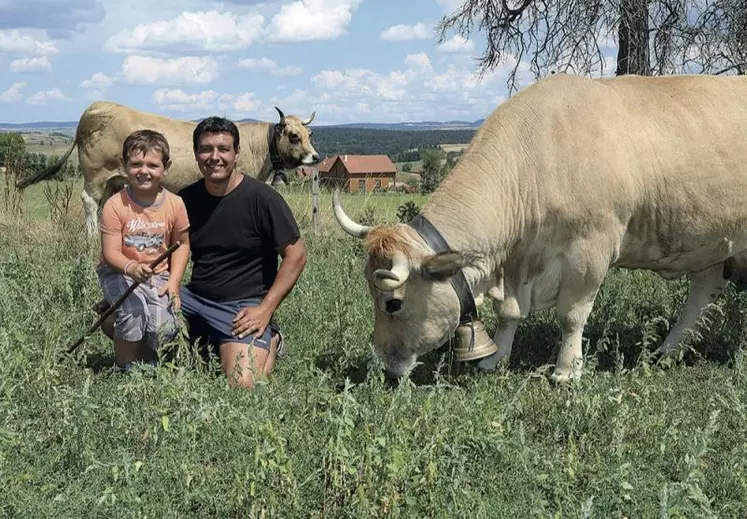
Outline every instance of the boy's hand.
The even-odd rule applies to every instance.
[[[149,279],[153,274],[152,270],[147,264],[143,263],[137,263],[128,268],[130,277],[136,281],[140,283],[145,281]]]
[[[175,313],[180,309],[179,285],[170,282],[166,284],[159,290],[158,295],[161,296],[167,294],[169,298],[169,304],[172,308]]]
[[[158,275],[168,270],[169,264],[169,258],[166,258],[160,262],[153,270],[153,275]]]

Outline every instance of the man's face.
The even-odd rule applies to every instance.
[[[199,139],[195,157],[201,172],[206,181],[214,183],[223,183],[229,180],[235,168],[236,164],[237,152],[234,148],[233,136],[228,133],[205,133]]]

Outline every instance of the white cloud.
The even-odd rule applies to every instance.
[[[405,41],[421,39],[428,39],[434,36],[432,28],[421,22],[414,25],[408,25],[400,24],[392,26],[381,32],[380,37],[382,40],[395,41]]]
[[[446,53],[460,53],[464,52],[466,53],[473,52],[474,48],[473,42],[466,39],[460,35],[455,35],[438,46],[438,51]]]
[[[392,71],[386,76],[367,69],[346,69],[345,71],[333,70],[324,70],[312,78],[312,82],[320,89],[337,91],[349,94],[356,92],[362,97],[371,97],[383,100],[402,100],[406,95],[405,86],[409,83],[408,74],[397,71]]]
[[[232,104],[232,108],[237,112],[242,113],[247,113],[251,112],[256,109],[259,105],[259,101],[255,97],[254,93],[245,93],[238,96]]]
[[[352,13],[360,4],[363,0],[299,0],[283,5],[266,29],[268,41],[279,42],[295,42],[336,39],[344,34],[352,19]]]
[[[236,95],[229,93],[220,93],[212,89],[194,93],[188,93],[181,89],[160,88],[153,93],[151,99],[159,108],[173,111],[189,113],[197,115],[209,112],[220,112],[230,118],[239,118],[257,110],[262,105],[253,92],[247,92]]]
[[[27,104],[34,104],[38,105],[42,104],[46,104],[50,101],[70,101],[71,99],[67,97],[63,94],[59,88],[54,88],[54,89],[43,91],[39,91],[33,94],[26,99]]]
[[[436,70],[425,53],[409,54],[404,60],[405,68],[384,73],[363,69],[323,70],[312,78],[313,89],[307,95],[307,106],[316,110],[325,119],[319,123],[358,121],[404,121],[461,119],[474,120],[486,116],[505,100],[505,83],[509,70],[517,62],[513,60],[480,78],[472,63],[461,61]],[[527,64],[522,62],[519,67],[518,82],[525,87],[533,79]]]
[[[0,95],[0,102],[17,102],[22,100],[23,96],[20,91],[28,84],[25,82],[15,82],[5,91]]]
[[[246,58],[238,61],[237,64],[238,68],[261,70],[269,71],[271,74],[279,76],[293,76],[301,74],[303,71],[303,67],[292,66],[278,67],[276,62],[267,58]]]
[[[241,68],[252,69],[257,69],[272,70],[278,67],[277,66],[276,62],[267,58],[245,58],[247,59],[242,59],[237,62],[237,66]]]
[[[414,69],[420,69],[431,70],[432,66],[429,58],[426,53],[419,53],[415,54],[408,54],[405,59],[405,64]]]
[[[25,1],[17,0],[0,0],[0,28],[12,28],[25,27],[44,31],[52,37],[68,39],[75,33],[85,30],[85,24],[100,22],[105,14],[105,9],[99,0],[29,0]]]
[[[271,72],[275,75],[280,76],[295,76],[299,75],[303,73],[303,68],[296,66],[286,66],[284,67],[280,67]]]
[[[278,118],[278,114],[274,108],[276,106],[280,108],[286,114],[294,114],[300,117],[304,118],[312,112],[308,107],[310,100],[307,91],[302,89],[296,89],[288,95],[281,98],[277,96],[272,96],[260,111],[263,117],[270,119]]]
[[[213,11],[204,12],[184,12],[172,19],[139,25],[133,29],[121,31],[108,39],[105,45],[105,49],[116,52],[138,52],[146,50],[184,50],[227,51],[245,48],[261,35],[265,19],[262,15],[254,13],[239,15],[229,12]]]
[[[87,89],[91,89],[102,90],[107,88],[114,84],[114,79],[100,72],[96,72],[90,79],[81,81],[80,86]]]
[[[10,65],[10,69],[15,72],[29,72],[51,70],[52,66],[50,61],[45,55],[40,57],[24,58],[11,61]]]
[[[189,56],[171,59],[166,59],[144,56],[128,56],[123,63],[121,73],[126,83],[143,85],[160,83],[174,85],[181,84],[208,83],[214,81],[219,75],[217,62],[211,56],[201,57]]]
[[[162,88],[155,91],[151,96],[152,101],[162,108],[178,111],[188,111],[198,109],[208,110],[212,107],[214,102],[219,98],[219,94],[213,90],[204,91],[193,94],[189,94],[180,89],[170,89]]]
[[[32,33],[19,31],[14,29],[12,30],[0,30],[0,53],[15,53],[39,56],[58,54],[58,50],[54,42],[47,40],[34,37]]]

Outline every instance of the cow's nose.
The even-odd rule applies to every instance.
[[[315,154],[312,154],[312,159],[314,162],[318,162],[319,158],[319,155],[317,153],[313,153]]]

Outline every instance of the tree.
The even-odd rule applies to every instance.
[[[22,136],[17,133],[4,133],[0,132],[0,166],[5,166],[7,161],[18,161],[25,155],[25,142]]]
[[[443,173],[441,165],[443,156],[443,153],[440,148],[434,148],[429,147],[421,149],[422,165],[421,174],[423,178],[421,188],[423,192],[428,193],[435,191],[443,177]]]
[[[602,74],[606,61],[599,41],[612,39],[617,41],[616,74],[660,75],[677,73],[742,74],[747,70],[747,0],[465,0],[463,4],[439,23],[439,42],[444,42],[450,29],[467,38],[474,29],[486,31],[487,45],[478,62],[481,75],[515,59],[506,82],[511,93],[518,89],[517,74],[528,60],[529,70],[538,78],[554,72],[566,72],[581,75]]]

